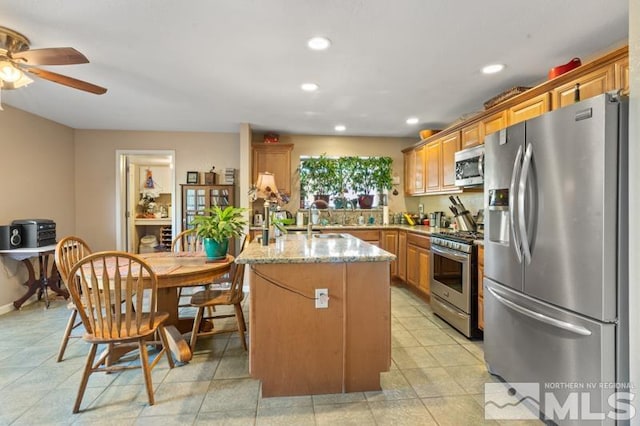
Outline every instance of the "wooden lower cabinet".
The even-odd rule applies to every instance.
[[[381,390],[380,373],[389,370],[391,363],[391,319],[388,262],[356,262],[352,263],[253,264],[249,272],[250,323],[249,370],[251,376],[262,381],[262,396],[266,397],[373,391]],[[327,309],[316,309],[312,298],[317,288],[327,288],[330,297]]]
[[[384,230],[380,232],[381,236],[380,241],[380,247],[385,250],[397,256],[398,256],[398,230]],[[398,277],[398,261],[391,261],[390,267],[390,271],[391,277]]]
[[[430,293],[430,237],[423,235],[407,233],[406,258],[406,282],[416,290],[429,297]]]
[[[478,250],[478,313],[478,328],[483,330],[484,326],[484,313],[483,288],[484,266],[484,247],[479,245]]]
[[[407,237],[407,231],[398,231],[398,240],[397,259],[396,263],[397,265],[397,276],[401,281],[406,281],[407,277],[407,243],[406,245]]]

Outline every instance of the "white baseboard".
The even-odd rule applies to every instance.
[[[13,304],[13,302],[10,303],[5,305],[0,306],[0,315],[3,315],[12,312],[16,310]],[[36,296],[35,295],[23,302],[22,306],[25,306],[34,303],[38,301]]]
[[[11,303],[4,305],[0,306],[0,315],[3,315],[7,313],[11,312],[15,310],[15,308],[13,305],[13,303]]]

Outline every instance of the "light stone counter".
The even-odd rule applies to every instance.
[[[336,234],[315,234],[309,239],[306,234],[289,234],[278,237],[275,242],[271,242],[267,247],[258,242],[250,243],[236,259],[236,263],[251,264],[300,263],[342,263],[365,262],[382,262],[395,260],[396,256],[371,244],[365,242],[346,233],[342,234],[336,232]],[[341,235],[337,239],[328,236]]]

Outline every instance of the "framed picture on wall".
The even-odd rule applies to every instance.
[[[187,174],[186,183],[189,184],[198,184],[199,182],[199,172],[195,171],[188,171]]]

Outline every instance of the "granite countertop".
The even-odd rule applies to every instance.
[[[340,232],[340,230],[346,231],[363,230],[403,230],[428,235],[445,230],[444,228],[432,227],[417,225],[395,224],[387,225],[375,224],[373,225],[314,225],[312,228],[313,231],[323,231]],[[290,225],[292,226],[284,226],[287,230],[292,232],[299,231],[306,231],[307,229],[306,225],[302,226]],[[250,231],[259,231],[263,228],[259,226],[251,226]]]
[[[306,234],[289,234],[278,237],[275,241],[264,247],[259,241],[248,244],[241,254],[235,259],[236,263],[247,264],[302,263],[338,263],[394,261],[396,256],[374,245],[365,242],[348,234],[334,233],[336,234],[315,234],[309,239]],[[340,235],[340,237],[318,237],[322,235]]]

